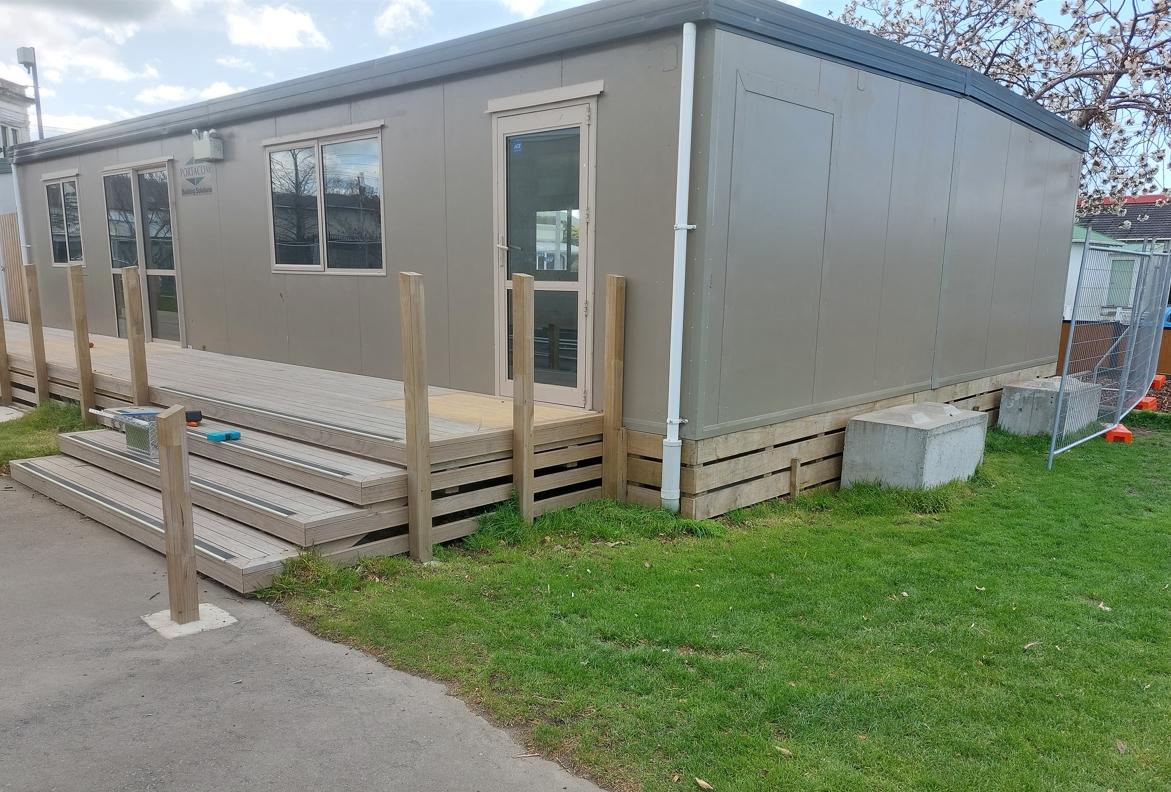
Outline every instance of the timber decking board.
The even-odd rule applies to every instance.
[[[266,433],[212,420],[206,418],[200,426],[188,429],[189,450],[192,454],[206,457],[263,475],[287,481],[292,484],[359,505],[367,505],[406,496],[406,472],[399,467]],[[222,431],[236,429],[241,432],[241,440],[225,443],[206,441],[206,434],[211,431]]]
[[[401,504],[392,502],[370,508],[357,506],[218,462],[192,455],[189,460],[193,502],[199,506],[301,546],[310,546],[325,541],[396,527],[402,524]],[[160,486],[158,464],[126,449],[124,434],[109,430],[61,434],[60,443],[63,453],[152,488]]]
[[[402,382],[189,349],[166,343],[148,343],[147,350],[151,388],[160,394],[191,394],[205,400],[231,402],[243,409],[260,411],[372,438],[380,443],[402,449],[405,432]],[[434,441],[453,440],[510,429],[511,399],[431,386],[429,390],[431,436]],[[126,340],[94,335],[91,353],[98,390],[109,390],[111,377],[121,392],[129,393],[130,367]],[[52,376],[76,379],[72,334],[67,330],[44,328],[46,352]],[[14,357],[13,368],[32,368],[27,326],[15,323],[5,323],[10,354]],[[540,403],[536,407],[537,424],[581,416],[597,415],[588,410]]]

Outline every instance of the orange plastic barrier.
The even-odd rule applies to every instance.
[[[1105,437],[1106,441],[1111,443],[1118,442],[1129,444],[1133,443],[1133,433],[1122,424],[1117,424],[1105,433]]]

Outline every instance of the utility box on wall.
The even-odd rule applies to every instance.
[[[194,138],[193,149],[193,160],[198,161],[220,161],[224,159],[223,138],[214,130],[203,132],[194,129],[192,133]]]

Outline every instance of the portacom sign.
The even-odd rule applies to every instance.
[[[181,195],[186,196],[192,196],[212,194],[214,190],[214,169],[212,164],[207,162],[198,162],[193,158],[187,161],[180,169],[181,187]]]

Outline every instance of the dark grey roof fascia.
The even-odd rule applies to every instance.
[[[212,128],[414,85],[664,30],[689,22],[711,21],[773,42],[958,95],[967,96],[1082,152],[1087,148],[1087,134],[1037,105],[962,67],[872,36],[827,18],[771,0],[604,0],[583,6],[397,54],[95,128],[17,145],[13,159],[17,164],[190,132],[192,128]]]

